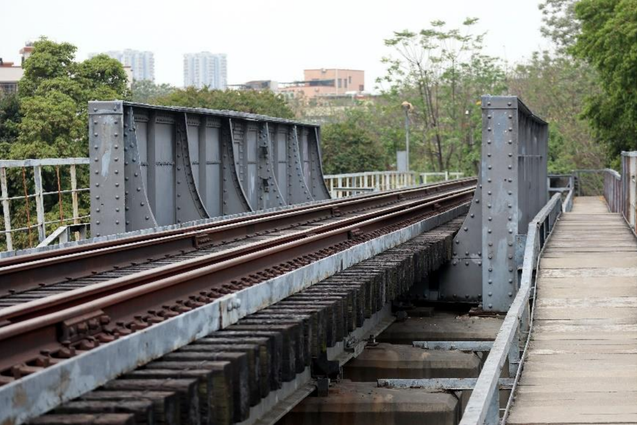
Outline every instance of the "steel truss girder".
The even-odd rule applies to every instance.
[[[519,287],[518,276],[521,265],[520,246],[523,250],[528,224],[548,200],[547,173],[548,138],[548,124],[533,114],[517,97],[503,96],[483,96],[482,101],[482,156],[478,187],[463,226],[454,239],[453,260],[440,271],[438,288],[421,287],[417,290],[428,299],[456,302],[482,302],[483,310],[493,312],[506,312],[511,304]]]
[[[89,103],[89,125],[91,153],[91,227],[94,237],[160,226],[329,198],[329,193],[324,183],[320,160],[319,127],[309,124],[251,114],[201,109],[152,106],[119,101]]]

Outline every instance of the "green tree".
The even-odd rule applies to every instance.
[[[166,96],[176,90],[176,88],[168,84],[156,84],[148,80],[142,80],[138,81],[134,81],[131,88],[132,96],[132,101],[142,103],[153,104],[157,98]]]
[[[483,54],[483,35],[472,33],[478,19],[466,19],[462,29],[448,29],[443,21],[433,21],[430,26],[418,32],[404,31],[393,33],[395,37],[385,40],[385,45],[394,49],[394,55],[383,59],[388,66],[387,75],[379,80],[379,84],[386,84],[385,93],[393,97],[408,101],[415,107],[412,116],[412,133],[411,160],[413,168],[427,170],[447,170],[451,168],[458,168],[466,172],[476,173],[479,159],[481,120],[481,112],[478,104],[482,94],[500,94],[504,89],[505,75],[497,59]]]
[[[575,7],[576,16],[581,22],[581,31],[571,51],[578,57],[584,59],[598,71],[600,91],[593,93],[588,97],[583,114],[590,122],[596,136],[601,140],[608,141],[613,154],[617,155],[623,150],[637,150],[637,0],[580,0]]]
[[[575,14],[575,5],[578,0],[546,0],[538,6],[542,14],[542,18],[543,24],[541,28],[542,35],[553,42],[557,52],[564,53],[568,48],[574,44],[581,28],[581,23],[577,18]]]
[[[363,116],[364,112],[355,109],[347,112],[344,121],[324,125],[321,132],[321,140],[323,167],[325,174],[337,174],[369,171],[384,170],[386,163],[386,152],[382,144],[366,126],[367,119]]]
[[[18,84],[18,96],[6,96],[0,99],[0,157],[17,159],[53,157],[88,156],[88,101],[122,99],[127,96],[126,75],[120,63],[103,55],[81,62],[74,62],[76,47],[68,43],[57,43],[43,38],[34,43],[34,51],[24,64],[24,75]],[[26,169],[24,182],[21,169],[15,169],[8,172],[9,191],[13,196],[23,193],[23,184],[27,184],[32,194],[33,171]],[[13,229],[23,227],[27,224],[27,203],[20,199],[11,200]],[[56,167],[43,167],[42,172],[44,192],[57,191]],[[58,201],[54,196],[44,197],[46,218],[55,218],[60,216]],[[26,231],[14,234],[14,246],[21,249],[30,245]],[[88,173],[80,167],[78,171],[78,185],[85,188],[88,184]],[[87,214],[89,203],[88,194],[84,193],[80,195],[80,211]],[[70,201],[62,202],[63,217],[70,217]],[[61,188],[69,188],[68,175],[61,175]],[[30,201],[29,212],[33,225],[35,214],[35,203]],[[51,225],[49,231],[53,230],[57,225]]]
[[[19,102],[16,94],[9,94],[7,95],[0,95],[0,157],[4,158],[8,157],[11,144],[14,143],[18,135],[18,128],[21,117],[19,111]]]
[[[549,122],[549,172],[567,173],[577,168],[603,168],[606,164],[606,145],[598,142],[594,137],[586,121],[580,117],[586,96],[597,91],[596,73],[588,64],[564,54],[553,55],[546,51],[542,52],[534,52],[530,60],[517,66],[509,77],[509,93],[519,96],[537,115]]]
[[[264,115],[283,118],[294,118],[294,113],[288,105],[284,97],[267,90],[262,91],[250,90],[217,90],[206,87],[199,89],[193,87],[189,87],[184,89],[178,89],[166,95],[155,98],[154,101],[158,104],[162,105],[192,107],[224,110],[229,110]]]
[[[18,141],[11,146],[10,157],[18,158],[86,156],[88,152],[87,142],[88,132],[88,101],[121,99],[127,97],[126,75],[120,63],[104,55],[99,55],[83,62],[74,62],[76,47],[68,43],[57,43],[43,38],[34,43],[34,52],[24,63],[24,75],[19,84],[20,119]]]

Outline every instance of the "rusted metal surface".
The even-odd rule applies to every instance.
[[[113,392],[111,400],[124,391],[178,392],[182,423],[195,423],[193,414],[205,423],[205,418],[214,418],[213,423],[223,424],[247,419],[259,412],[266,413],[257,405],[298,378],[307,379],[306,372],[310,367],[314,376],[330,373],[330,362],[336,362],[336,372],[343,356],[376,332],[365,326],[377,326],[376,316],[381,310],[388,311],[388,302],[405,293],[415,277],[414,272],[429,273],[451,256],[451,237],[461,223],[457,220],[445,225],[433,222],[424,228],[438,227],[435,231],[421,235],[400,246],[361,263],[259,311],[215,332],[205,334],[193,343],[155,360],[142,369],[129,373],[99,389],[61,407],[67,413],[71,403],[75,409],[89,408],[80,401],[109,397],[105,393]],[[356,261],[351,254],[336,260],[343,268],[348,266],[347,261]],[[138,333],[141,348],[146,346],[140,340],[154,328]],[[167,403],[155,395],[161,402],[162,411],[167,411]],[[172,320],[184,318],[198,311],[194,310]],[[93,351],[104,350],[115,344],[107,344]],[[289,276],[298,284],[306,279]],[[242,302],[240,310],[250,307]],[[448,215],[441,220],[448,221],[453,215]],[[381,237],[367,244],[380,242]],[[216,385],[206,385],[212,379]],[[371,245],[363,250],[370,252]],[[136,335],[116,341],[121,342]]]
[[[28,255],[12,257],[0,260],[0,307],[12,305],[11,299],[20,299],[22,292],[35,288],[40,288],[40,297],[47,295],[50,286],[62,282],[71,285],[70,280],[88,276],[94,279],[98,273],[137,264],[152,265],[153,261],[203,248],[226,244],[237,240],[309,224],[354,214],[371,209],[432,196],[440,192],[475,185],[475,179],[465,179],[446,183],[362,197],[352,200],[340,200],[319,205],[303,206],[289,210],[235,218],[218,222],[197,225],[183,229],[173,229],[147,235],[138,235],[126,238]]]
[[[68,369],[65,361],[61,361],[53,367],[46,368],[39,370],[39,374],[34,374],[18,380],[4,387],[16,389],[21,388],[28,394],[32,393],[26,389],[33,384],[42,389],[45,381],[53,385],[60,380],[59,372],[74,370],[81,374],[83,369],[86,374],[89,363],[81,367],[83,359],[93,358],[93,362],[97,357],[90,355],[95,354],[119,357],[111,350],[121,350],[124,345],[131,344],[133,340],[137,341],[135,345],[138,357],[147,361],[157,356],[158,349],[170,351],[176,348],[181,344],[188,342],[188,335],[205,335],[216,327],[224,327],[235,322],[245,315],[262,309],[266,300],[276,300],[281,299],[298,289],[329,276],[329,269],[324,265],[317,269],[314,264],[323,264],[322,258],[336,270],[346,267],[358,258],[373,255],[375,249],[388,237],[387,241],[394,240],[392,235],[404,234],[405,229],[420,232],[436,225],[441,221],[435,217],[444,217],[447,213],[440,212],[452,208],[457,215],[461,211],[466,211],[466,203],[471,195],[470,191],[460,191],[455,198],[446,194],[436,201],[424,202],[420,205],[415,205],[402,211],[389,212],[384,218],[379,217],[371,218],[362,215],[360,220],[365,220],[326,233],[307,237],[305,242],[316,243],[320,241],[334,243],[333,237],[342,238],[338,235],[346,235],[345,243],[340,244],[341,249],[355,246],[356,255],[349,254],[343,258],[341,253],[324,257],[329,251],[323,253],[314,258],[307,256],[290,261],[290,249],[296,249],[296,254],[300,255],[298,247],[304,245],[298,241],[294,241],[295,245],[275,247],[286,261],[286,268],[282,272],[292,270],[292,272],[280,275],[286,278],[289,283],[283,286],[267,286],[269,291],[263,292],[263,285],[257,285],[261,277],[267,282],[278,280],[267,276],[257,276],[255,281],[248,284],[246,289],[231,283],[228,287],[222,288],[218,294],[214,294],[218,299],[208,304],[198,299],[192,301],[186,297],[183,304],[176,304],[167,309],[163,309],[163,317],[156,310],[155,314],[145,313],[149,308],[145,303],[135,303],[146,298],[148,294],[143,295],[144,289],[136,288],[131,289],[128,295],[138,294],[136,301],[125,295],[119,294],[94,301],[77,308],[71,307],[66,313],[58,312],[16,324],[24,329],[30,327],[44,329],[48,328],[54,330],[57,323],[72,317],[66,315],[71,311],[84,313],[94,311],[98,304],[103,304],[103,310],[112,320],[110,324],[115,323],[112,335],[119,338],[111,343],[100,342],[97,336],[63,348],[63,349],[73,349],[77,351],[68,355],[83,353],[73,358],[73,369]],[[79,375],[78,378],[82,380],[82,384],[78,389],[77,384],[65,387],[67,391],[65,397],[72,397],[79,394],[72,391],[85,391],[89,385],[99,385],[102,374],[121,373],[122,368],[130,368],[131,362],[135,363],[135,359],[127,358],[118,358],[117,362],[105,367],[97,375],[91,370],[91,379],[86,379],[88,375]],[[150,339],[154,328],[170,329],[166,327],[178,320],[184,325],[188,323],[193,324],[191,317],[205,317],[213,312],[217,312],[212,316],[208,316],[203,327],[195,327],[193,333],[183,334],[183,328],[177,333],[169,331],[159,339]],[[189,279],[197,276],[202,279],[194,285],[205,284],[210,285],[210,275],[206,276],[206,272],[223,269],[219,264],[187,273]],[[261,299],[256,296],[257,292],[246,299],[233,294],[224,295],[224,291],[231,292],[239,290],[238,295],[253,288],[268,296]],[[38,402],[28,406],[28,410],[32,411],[43,408],[52,401],[41,395]],[[149,285],[156,288],[183,287],[184,281],[177,285],[170,284],[170,278],[163,281],[155,282]],[[39,345],[38,350],[49,341],[55,340],[52,334],[45,332],[37,339]],[[142,311],[142,317],[131,316],[131,310],[119,309],[118,305],[127,304]],[[12,325],[0,330],[7,337],[17,329]],[[302,273],[307,277],[295,277],[294,284],[289,280],[295,271]],[[238,273],[240,265],[229,260],[224,267],[237,267]],[[122,325],[118,324],[117,316],[130,318]],[[315,270],[316,275],[312,277],[306,274],[309,269]],[[52,350],[51,357],[58,360],[57,351]],[[153,327],[153,322],[156,316],[161,322]],[[300,345],[291,345],[297,347],[294,353],[300,353]],[[255,258],[263,256],[258,253],[251,253]],[[25,370],[11,369],[20,373],[29,371]],[[37,378],[45,376],[50,376],[44,381]],[[434,221],[426,220],[426,216],[431,216]],[[272,261],[282,261],[275,257]],[[204,304],[200,309],[197,303]],[[91,330],[90,322],[86,327]],[[252,257],[245,256],[244,261]],[[168,318],[173,315],[177,315],[172,319]],[[219,319],[212,319],[216,315]],[[241,326],[255,326],[246,324]],[[82,344],[88,340],[89,344]],[[206,329],[207,333],[201,334]],[[55,400],[60,400],[59,395]],[[105,305],[110,303],[111,307]],[[35,337],[29,340],[34,341]],[[162,309],[161,304],[158,309]],[[35,326],[36,321],[39,325]]]

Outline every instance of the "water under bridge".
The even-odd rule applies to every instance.
[[[429,175],[373,173],[325,178],[320,163],[320,128],[304,123],[226,111],[160,107],[123,102],[92,102],[89,106],[89,158],[26,163],[0,162],[5,241],[10,248],[15,231],[26,232],[44,246],[1,254],[0,272],[0,424],[72,424],[464,424],[637,423],[637,153],[622,154],[622,170],[580,170],[571,175],[547,175],[548,126],[517,98],[484,96],[482,100],[483,125],[481,174],[476,178],[446,175],[432,184]],[[35,224],[9,231],[12,198],[6,188],[14,166],[23,171],[32,166],[36,187],[32,197],[24,184],[25,202],[36,202]],[[46,192],[41,184],[43,168],[64,165],[86,168],[91,187]],[[71,196],[74,216],[47,222],[42,206],[44,196]],[[81,218],[78,196],[90,196],[90,215]],[[68,224],[55,234],[46,235],[50,224]],[[63,241],[90,232],[90,240]]]

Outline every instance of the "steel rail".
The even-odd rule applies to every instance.
[[[258,252],[290,242],[300,240],[308,240],[308,235],[320,234],[325,233],[358,223],[369,223],[371,219],[380,218],[386,219],[392,213],[404,211],[411,211],[415,208],[427,206],[451,196],[473,193],[474,187],[466,189],[462,189],[425,199],[387,207],[358,216],[347,218],[315,228],[299,231],[246,245],[159,267],[82,288],[31,302],[10,307],[0,310],[0,323],[15,323],[17,316],[32,315],[36,312],[57,309],[66,304],[91,297],[100,297],[133,285],[141,285],[171,275],[182,274],[212,264]]]
[[[91,295],[100,296],[109,291],[116,290],[126,285],[139,284],[171,274],[180,273],[215,262],[219,262],[234,257],[275,246],[300,238],[304,238],[308,234],[324,233],[336,228],[362,221],[365,217],[369,218],[386,214],[390,212],[402,210],[429,200],[436,200],[443,196],[453,193],[463,193],[467,191],[473,192],[475,185],[467,189],[465,188],[450,192],[446,192],[421,199],[393,205],[358,216],[342,219],[338,221],[276,237],[262,241],[217,252],[163,266],[159,266],[148,270],[131,274],[121,278],[94,284],[89,286],[10,307],[0,310],[0,323],[13,321],[13,318],[25,311],[32,313],[44,309],[59,308],[60,302],[66,302]]]
[[[255,215],[250,215],[178,229],[173,229],[148,235],[137,235],[132,237],[100,242],[21,256],[7,258],[0,261],[0,296],[32,289],[49,284],[88,275],[87,270],[91,273],[112,269],[114,265],[127,264],[166,256],[167,254],[196,249],[196,243],[192,239],[203,235],[217,244],[259,233],[318,221],[344,214],[424,196],[459,187],[466,187],[476,183],[475,179],[463,179],[457,181],[366,196],[348,200],[342,200]]]
[[[421,220],[424,216],[439,214],[443,209],[470,202],[475,188],[470,188],[443,195],[436,200],[416,201],[410,208],[405,206],[388,208],[381,215],[377,211],[358,217],[341,221],[327,231],[317,234],[312,230],[298,231],[298,236],[283,243],[273,244],[207,265],[201,263],[177,274],[146,280],[144,284],[122,286],[120,281],[117,289],[111,288],[111,292],[91,295],[80,299],[73,294],[73,300],[65,304],[59,302],[54,309],[41,309],[38,314],[24,309],[14,309],[12,318],[15,322],[0,328],[0,351],[8,354],[0,360],[0,370],[6,371],[16,365],[27,363],[29,358],[40,358],[42,350],[66,350],[64,355],[75,346],[60,343],[60,328],[72,323],[83,323],[82,337],[72,343],[81,351],[89,350],[97,345],[94,335],[107,333],[113,338],[148,326],[205,304],[228,293],[209,294],[192,304],[177,302],[214,288],[220,289],[234,282],[239,282],[242,276],[254,276],[258,272],[322,250],[324,257],[333,254],[325,248],[346,244],[353,239],[360,238],[357,244],[378,235],[378,231],[404,225],[412,220]],[[30,369],[26,366],[13,371],[14,378],[40,369],[45,365],[41,362]],[[147,315],[144,319],[138,314],[146,314],[154,309],[170,313],[168,316],[152,315],[153,323]],[[239,290],[259,282],[253,281],[233,289]],[[107,322],[116,322],[119,327],[106,328]],[[91,324],[99,331],[89,336]],[[127,327],[124,322],[136,318]],[[177,310],[168,308],[167,304],[176,306]],[[17,315],[17,310],[21,310],[22,316]],[[264,275],[262,280],[272,277]]]

